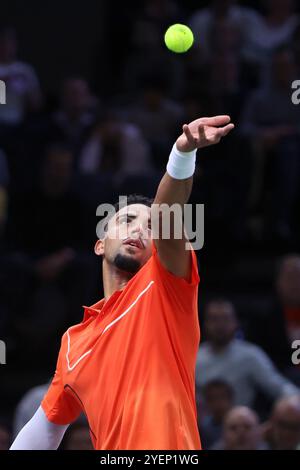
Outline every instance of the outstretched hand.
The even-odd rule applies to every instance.
[[[206,118],[201,118],[193,121],[189,124],[183,124],[183,132],[176,142],[176,146],[179,151],[186,152],[216,144],[220,142],[221,138],[225,136],[234,128],[234,124],[230,122],[230,116],[226,115],[222,115],[218,116]]]

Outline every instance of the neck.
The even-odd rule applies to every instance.
[[[109,265],[105,259],[103,261],[103,280],[104,296],[106,300],[115,292],[124,288],[128,282],[133,276],[133,274],[122,271],[118,269],[114,266],[110,264]]]
[[[214,352],[218,353],[221,352],[227,348],[230,343],[230,340],[229,342],[220,344],[219,343],[215,343],[211,342],[211,346]]]

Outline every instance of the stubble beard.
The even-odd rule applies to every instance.
[[[140,262],[135,259],[125,255],[119,254],[116,255],[116,256],[113,264],[120,270],[131,274],[135,274],[139,270],[141,266]]]

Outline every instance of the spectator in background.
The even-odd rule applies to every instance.
[[[246,59],[251,61],[256,62],[265,67],[269,65],[269,59],[278,48],[289,45],[296,28],[299,24],[299,15],[295,13],[296,4],[295,0],[262,0],[262,5],[265,10],[265,15],[256,14],[253,28],[247,29],[247,38],[244,49],[244,55]]]
[[[78,169],[80,173],[96,175],[98,174],[107,175],[115,182],[120,183],[127,175],[141,175],[150,174],[153,169],[151,160],[149,147],[142,135],[139,129],[136,125],[124,122],[118,117],[116,113],[106,113],[94,126],[80,153],[78,161]]]
[[[220,18],[216,17],[211,21],[207,30],[207,39],[210,47],[211,53],[199,63],[196,56],[197,51],[194,47],[186,57],[186,92],[195,94],[195,100],[200,91],[212,100],[214,112],[222,114],[229,113],[233,119],[237,119],[239,109],[241,105],[241,64],[239,50],[241,42],[241,32],[234,22],[227,18]]]
[[[141,129],[143,136],[150,145],[151,152],[153,156],[156,166],[161,169],[166,155],[168,154],[170,145],[179,129],[179,124],[182,119],[184,111],[182,107],[176,102],[167,98],[165,94],[166,92],[166,82],[162,76],[156,74],[146,78],[143,83],[143,89],[139,98],[134,104],[130,105],[124,113],[124,118],[129,122],[133,123]]]
[[[278,367],[296,383],[300,385],[300,373],[299,368],[292,366],[291,358],[292,352],[292,342],[296,339],[300,339],[300,256],[297,254],[291,254],[283,257],[278,264],[278,268],[274,285],[274,293],[270,301],[261,312],[255,313],[249,332],[251,339],[260,345],[271,358]],[[256,327],[259,322],[259,328]]]
[[[240,51],[243,45],[244,41],[248,34],[248,31],[252,31],[255,26],[258,14],[250,8],[236,4],[236,0],[213,0],[207,8],[202,9],[195,11],[190,19],[189,24],[196,38],[200,38],[199,42],[195,44],[195,48],[198,45],[199,60],[206,60],[210,55],[212,51],[212,46],[210,32],[215,21],[225,21],[229,23],[234,30],[239,31],[241,38],[239,45]]]
[[[200,345],[196,367],[196,385],[199,391],[210,381],[216,379],[227,381],[233,387],[236,405],[252,406],[258,389],[273,400],[283,395],[299,393],[297,387],[279,374],[266,354],[258,346],[234,337],[238,327],[238,323],[234,307],[230,301],[220,299],[211,301],[206,305],[204,323],[204,330],[206,334],[206,341]]]
[[[256,413],[249,408],[245,407],[235,407],[229,411],[224,420],[223,434],[221,440],[210,448],[213,450],[266,450],[267,448],[266,444],[262,441],[260,428],[259,425],[259,419]]]
[[[262,160],[269,157],[271,164],[271,183],[272,194],[265,227],[266,236],[273,240],[274,236],[283,241],[289,241],[291,237],[291,226],[293,219],[293,213],[298,192],[300,173],[300,161],[299,157],[300,147],[300,107],[293,104],[291,98],[291,84],[297,77],[294,57],[291,51],[287,49],[277,51],[274,55],[272,63],[272,85],[255,91],[246,103],[244,111],[242,115],[241,132],[244,136],[250,138],[256,149],[256,163],[253,175],[254,183],[264,180],[261,174]],[[257,188],[256,200],[260,196],[261,188]]]
[[[51,364],[59,346],[58,332],[66,328],[71,323],[80,319],[82,315],[81,306],[90,295],[95,283],[93,262],[90,255],[85,253],[84,248],[89,242],[84,236],[85,225],[84,208],[72,184],[73,153],[66,147],[58,143],[48,148],[41,165],[40,177],[36,186],[28,193],[18,195],[11,202],[8,224],[7,239],[11,249],[18,253],[8,256],[1,267],[3,272],[3,297],[8,311],[12,312],[11,319],[19,355],[17,360],[26,364],[26,358],[22,351],[26,350],[29,357],[34,357],[38,350],[44,369]],[[17,289],[18,295],[14,295]]]
[[[199,429],[202,445],[204,449],[208,449],[214,444],[221,439],[222,430],[224,418],[233,405],[234,396],[234,392],[231,386],[226,382],[218,378],[207,383],[203,388],[203,403],[199,404],[198,417]],[[204,415],[201,419],[202,412]]]
[[[131,39],[131,51],[128,56],[123,72],[123,78],[122,82],[125,92],[134,93],[143,85],[143,77],[153,72],[153,70],[159,70],[164,76],[167,82],[167,90],[168,96],[176,97],[180,96],[182,90],[184,78],[184,70],[183,57],[179,57],[175,54],[171,54],[165,46],[163,41],[164,33],[169,26],[175,23],[182,22],[182,16],[176,3],[172,0],[147,0],[143,6],[141,2],[141,9],[136,20],[133,25]]]
[[[38,79],[33,68],[28,64],[17,60],[17,52],[18,46],[15,29],[8,27],[2,27],[0,30],[0,79],[4,81],[6,85],[6,102],[5,106],[0,106],[0,124],[8,126],[15,126],[21,123],[27,111],[38,111],[41,106],[42,97]]]
[[[275,450],[300,450],[300,395],[295,396],[287,397],[280,399],[275,403],[272,414],[269,421],[263,425],[264,435],[270,449]]]
[[[287,333],[290,343],[297,339],[300,339],[300,255],[290,255],[283,258],[280,267],[276,285],[278,294],[278,298],[281,305],[283,315],[285,322]]]
[[[136,20],[135,26],[133,32],[132,43],[133,47],[140,47],[145,48],[148,50],[155,49],[159,49],[161,44],[161,35],[165,32],[165,28],[169,26],[180,17],[179,8],[175,0],[146,0],[138,17]]]
[[[97,108],[97,100],[92,94],[87,81],[79,77],[71,77],[64,80],[61,91],[60,104],[60,108],[52,116],[53,134],[52,138],[57,141],[63,141],[70,146],[76,156],[77,149],[81,147],[91,127],[95,121],[95,115]]]
[[[28,193],[17,195],[16,199],[12,201],[10,208],[10,224],[8,236],[13,247],[20,249],[35,256],[57,252],[66,248],[74,248],[81,240],[83,229],[81,225],[82,212],[80,202],[74,193],[72,185],[73,171],[73,153],[66,145],[58,143],[48,147],[40,166],[39,177],[35,185]]]
[[[235,23],[231,23],[229,19],[217,18],[211,24],[208,33],[209,41],[212,53],[206,62],[205,67],[208,67],[209,73],[209,92],[215,101],[215,111],[221,114],[229,112],[233,119],[237,119],[241,105],[241,63],[239,49],[241,42],[241,32]]]

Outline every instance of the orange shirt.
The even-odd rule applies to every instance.
[[[57,424],[67,424],[74,421],[82,410],[87,416],[95,449],[116,450],[158,449],[175,450],[200,449],[195,402],[195,365],[200,336],[197,307],[198,275],[196,255],[192,250],[192,270],[189,282],[170,273],[161,264],[153,242],[153,253],[150,259],[127,284],[122,291],[116,291],[107,301],[103,300],[85,310],[83,322],[68,329],[63,336],[55,374],[51,385],[42,402],[42,406],[49,420]]]

